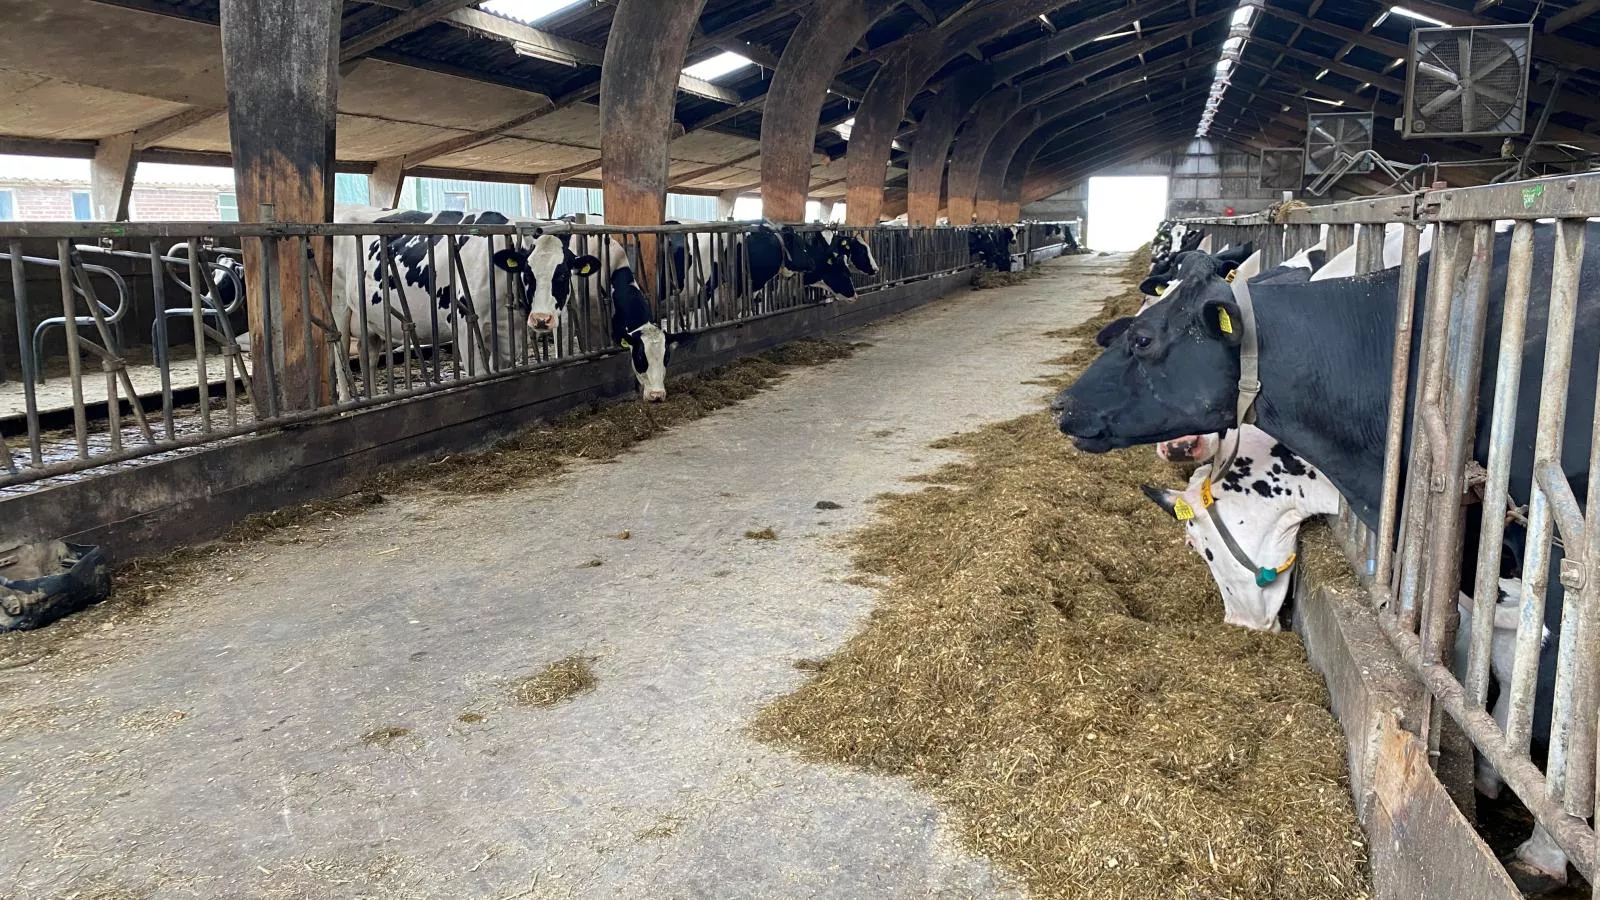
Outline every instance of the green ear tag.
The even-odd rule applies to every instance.
[[[1275,569],[1267,568],[1263,568],[1258,571],[1256,582],[1259,587],[1266,587],[1274,583],[1278,578],[1279,574]]]

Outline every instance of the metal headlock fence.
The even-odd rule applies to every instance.
[[[1600,711],[1600,570],[1600,506],[1592,480],[1582,507],[1560,463],[1588,219],[1600,216],[1600,176],[1580,175],[1468,188],[1445,188],[1281,211],[1275,221],[1265,215],[1187,220],[1211,233],[1214,247],[1252,241],[1263,254],[1263,270],[1324,240],[1328,258],[1354,246],[1358,275],[1399,267],[1380,525],[1374,534],[1344,508],[1334,530],[1360,571],[1389,641],[1426,688],[1429,708],[1419,721],[1434,760],[1439,758],[1441,715],[1447,713],[1586,877],[1595,880],[1596,729]],[[1516,646],[1507,725],[1502,729],[1485,709],[1490,684],[1491,646],[1505,532],[1509,521],[1527,529]],[[1548,758],[1542,771],[1530,754],[1541,653],[1557,653]],[[1530,316],[1548,315],[1548,335],[1537,393],[1521,390],[1525,326]],[[1554,229],[1548,309],[1529,308],[1534,286],[1536,229]],[[1566,590],[1557,639],[1540,649],[1550,569]],[[1487,328],[1500,324],[1494,396],[1478,397]],[[1533,444],[1530,497],[1510,497],[1514,447]],[[1452,671],[1451,658],[1459,623],[1458,602],[1472,613],[1466,672]],[[1473,459],[1479,402],[1492,404],[1487,459]],[[1480,488],[1484,513],[1479,535],[1463,534],[1468,490]],[[1497,264],[1505,274],[1503,322],[1486,321]],[[1460,569],[1465,541],[1477,540],[1476,567],[1467,585]],[[1537,405],[1536,428],[1516,428],[1519,403]],[[1409,384],[1414,328],[1421,337],[1415,385]],[[1496,259],[1495,234],[1510,228],[1509,254]],[[1600,449],[1599,414],[1583,429]],[[1402,458],[1408,408],[1412,438],[1409,458]],[[1414,321],[1414,299],[1423,290],[1421,321]],[[1385,254],[1386,228],[1400,231]],[[1418,261],[1431,257],[1422,284]]]
[[[0,324],[0,497],[52,478],[83,477],[102,467],[134,465],[193,448],[545,367],[581,364],[621,351],[610,328],[613,274],[623,253],[665,331],[697,334],[830,301],[821,288],[784,275],[753,284],[748,239],[761,222],[705,223],[629,228],[556,221],[497,225],[0,222],[0,310],[10,307]],[[871,248],[876,272],[849,269],[855,291],[864,293],[973,267],[968,228],[795,225],[801,239],[818,232],[858,237]],[[515,247],[526,253],[540,233],[563,236],[574,256],[594,255],[601,263],[594,277],[571,277],[571,296],[553,328],[541,332],[528,327],[528,286],[522,279],[489,276],[495,252]],[[271,310],[285,308],[284,298],[260,307],[245,295],[244,260],[249,249],[265,270],[262,282],[285,294],[276,270],[286,260],[322,261],[331,238],[335,289],[307,276],[292,301],[309,313],[299,333],[289,333]],[[307,358],[328,360],[323,382],[309,386],[309,397],[282,402],[287,357]],[[252,320],[262,335],[247,334]]]

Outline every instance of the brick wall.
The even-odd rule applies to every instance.
[[[132,193],[130,212],[131,218],[136,221],[206,220],[218,220],[217,189],[137,188]]]
[[[150,186],[134,188],[130,209],[131,218],[136,221],[192,220],[215,221],[219,216],[217,197],[222,189],[201,187]],[[0,180],[0,189],[13,192],[15,218],[24,221],[56,221],[73,219],[73,191],[87,191],[89,185],[9,183]]]

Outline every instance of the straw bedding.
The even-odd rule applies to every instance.
[[[800,662],[811,679],[761,712],[753,728],[759,736],[807,756],[905,777],[944,800],[964,841],[1017,875],[1036,896],[1071,898],[1355,898],[1369,896],[1364,844],[1350,802],[1341,734],[1296,636],[1246,632],[1221,624],[1221,603],[1205,567],[1183,544],[1174,523],[1140,495],[1139,483],[1177,480],[1147,447],[1099,456],[1077,453],[1043,411],[952,437],[938,444],[967,457],[932,474],[921,492],[882,497],[879,518],[854,539],[859,574],[884,588],[864,630],[830,658]],[[1112,314],[1138,308],[1137,293],[1108,302],[1104,316],[1061,335],[1085,343]],[[1059,361],[1075,372],[1097,353],[1091,345]]]

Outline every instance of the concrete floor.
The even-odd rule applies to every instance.
[[[1082,321],[1117,289],[1121,256],[1063,258],[1028,285],[953,297],[855,336],[874,344],[849,360],[798,372],[773,390],[651,441],[619,460],[510,494],[440,504],[437,497],[404,498],[223,557],[203,583],[178,586],[150,612],[77,637],[60,653],[0,673],[0,895],[208,897],[988,897],[1013,893],[1004,876],[956,845],[935,804],[900,781],[796,760],[743,733],[755,710],[802,681],[794,660],[828,654],[855,630],[873,602],[872,591],[840,583],[851,571],[838,539],[871,517],[870,498],[954,456],[925,448],[934,438],[1039,407],[1043,389],[1027,384],[1062,347],[1042,333]],[[595,658],[597,689],[552,709],[519,708],[507,698],[505,683],[577,652]],[[745,530],[774,527],[778,541],[748,541]]]

